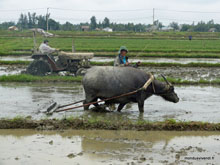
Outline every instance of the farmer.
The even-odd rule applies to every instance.
[[[40,44],[39,49],[40,53],[45,54],[50,54],[54,52],[59,51],[59,49],[52,48],[48,45],[49,41],[48,40],[44,40],[43,44],[42,42],[41,45]]]
[[[121,46],[118,53],[119,53],[116,57],[115,61],[114,62],[114,66],[127,66],[131,63],[128,62],[128,57],[126,56],[128,52],[128,50],[125,46]]]
[[[137,68],[139,66],[140,66],[141,63],[139,62],[135,63],[137,64],[132,64],[129,62],[128,61],[128,57],[126,56],[128,52],[128,50],[125,46],[121,46],[118,53],[119,53],[116,57],[115,61],[114,62],[114,66],[129,66]]]

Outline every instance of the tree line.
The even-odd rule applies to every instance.
[[[16,26],[21,30],[29,29],[34,28],[40,28],[46,30],[47,28],[47,18],[48,20],[48,29],[51,30],[77,31],[78,31],[82,30],[82,26],[89,26],[89,30],[93,31],[94,30],[99,30],[108,27],[113,29],[113,31],[127,31],[142,32],[154,30],[162,31],[164,26],[163,23],[158,20],[155,21],[153,27],[152,24],[147,24],[149,25],[139,23],[139,24],[130,23],[126,23],[126,24],[110,22],[109,18],[105,17],[103,21],[99,22],[97,22],[97,20],[95,16],[90,17],[90,22],[81,23],[77,24],[73,24],[69,22],[62,24],[55,20],[51,18],[49,14],[47,15],[38,15],[35,13],[29,13],[28,11],[28,14],[21,14],[17,22],[4,22],[0,24],[0,29],[8,29],[8,27],[12,26]],[[196,24],[192,23],[193,24],[182,24],[180,25],[176,22],[172,22],[168,25],[175,31],[182,31],[203,32],[207,32],[212,28],[214,28],[216,32],[220,32],[220,24],[216,24],[213,20],[211,20],[207,22],[201,21]]]

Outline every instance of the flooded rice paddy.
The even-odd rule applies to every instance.
[[[0,60],[3,61],[32,61],[34,60],[30,57],[32,56],[17,56],[19,55],[15,56],[11,55],[9,56],[0,56]]]
[[[131,62],[137,62],[139,61],[144,62],[148,62],[165,63],[178,63],[182,64],[193,63],[210,63],[214,64],[216,63],[220,63],[220,58],[165,58],[145,57],[136,57],[134,58],[130,57],[129,60]],[[106,57],[95,57],[90,61],[105,62],[109,62],[114,61],[114,58]]]
[[[84,111],[82,107],[68,112],[55,113],[48,118],[62,118],[68,116],[98,116],[96,115],[104,116],[108,120],[129,119],[137,120],[139,118],[151,121],[161,121],[172,118],[178,121],[199,121],[220,123],[220,112],[219,110],[220,104],[219,100],[220,96],[220,86],[176,86],[175,90],[180,99],[180,102],[176,104],[164,101],[161,97],[153,96],[145,101],[145,111],[143,115],[139,115],[137,103],[129,104],[123,109],[121,113],[114,111],[110,113],[99,113],[88,111]],[[44,113],[38,111],[46,108],[52,100],[62,105],[63,104],[75,102],[84,99],[84,94],[83,87],[78,83],[0,83],[0,105],[1,103],[0,112],[0,118],[12,118],[18,116],[30,116],[34,119],[41,119],[47,117]]]
[[[210,63],[214,64],[216,63],[220,63],[220,58],[166,58],[144,57],[130,57],[129,60],[131,62],[139,62],[137,61],[145,62],[149,62],[166,63],[179,63],[183,64],[192,63]],[[0,56],[0,60],[5,61],[32,61],[34,60],[30,57],[32,56],[15,56],[11,55],[9,56]],[[114,61],[114,57],[95,57],[90,61],[105,62],[109,62]],[[57,58],[56,56],[55,58]]]
[[[140,69],[144,70],[144,71],[153,73],[156,76],[160,74],[163,74],[167,76],[182,79],[184,80],[197,81],[201,79],[208,80],[212,80],[218,78],[220,78],[220,69],[219,67],[213,68],[215,67],[140,67]],[[215,58],[217,59],[195,58],[154,58],[149,57],[145,58],[135,58],[131,59],[131,62],[135,62],[139,61],[146,62],[158,62],[156,63],[165,62],[171,62],[186,64],[186,63],[195,62],[220,63],[220,59]],[[25,71],[27,67],[28,66],[16,65],[1,65],[0,68],[0,76],[3,75],[12,75],[19,74]],[[0,57],[0,60],[14,61],[18,60],[25,61],[30,61],[32,60],[30,56],[24,56],[20,57],[16,56],[2,56],[4,57]],[[96,61],[105,62],[114,60],[113,58],[99,57],[94,57],[91,61]]]
[[[95,130],[38,131],[34,130],[20,130],[0,130],[0,164],[7,165],[16,164],[20,165],[27,164],[83,164],[89,164],[93,165],[104,164],[109,164],[113,165],[122,164],[132,165],[141,164],[216,164],[220,162],[220,132],[190,131],[177,132],[175,131],[117,131]],[[157,96],[153,96],[145,101],[145,113],[140,116],[137,103],[129,104],[123,109],[121,113],[114,111],[110,113],[101,113],[89,111],[84,111],[82,107],[68,112],[54,113],[51,117],[39,111],[46,108],[53,101],[62,104],[69,103],[84,99],[84,92],[81,83],[0,83],[0,118],[13,118],[18,116],[29,117],[33,119],[62,118],[70,116],[79,117],[93,117],[101,116],[108,120],[114,121],[131,119],[132,120],[142,119],[152,121],[163,121],[167,119],[174,119],[178,121],[198,121],[214,123],[220,123],[220,86],[175,86],[175,90],[180,99],[179,103],[175,104],[168,102]],[[162,73],[167,76],[189,80],[198,80],[202,78],[208,80],[220,78],[220,68],[205,68],[199,67],[193,68],[189,67],[185,68],[175,67],[145,67],[140,69],[151,72],[156,76]],[[173,62],[185,64],[191,62],[196,62],[219,63],[220,59],[200,59],[148,58],[134,59],[130,58],[132,62],[140,61],[147,62]],[[18,74],[25,70],[26,66],[18,66],[0,65],[0,75]],[[0,60],[14,61],[17,60],[29,61],[33,60],[29,56],[21,57],[0,57]],[[107,58],[95,57],[92,61],[112,61],[114,58]]]
[[[0,76],[5,75],[14,75],[19,74],[24,71],[26,71],[27,66],[18,65],[20,66],[12,65],[0,65]]]
[[[215,68],[211,67],[143,67],[139,68],[147,72],[150,72],[156,76],[163,74],[166,76],[184,80],[197,81],[201,79],[208,80],[214,80],[218,78],[220,78],[220,68],[218,67]],[[0,68],[0,76],[5,75],[12,75],[19,74],[25,71],[27,66],[21,65],[1,65]]]
[[[46,131],[24,130],[0,130],[0,164],[8,165],[15,164],[21,165],[26,164],[43,164],[47,165],[52,164],[75,164],[73,165],[84,164],[96,165],[103,164],[113,165],[123,164],[132,165],[141,164],[145,165],[146,164],[195,164],[218,164],[220,161],[220,152],[219,148],[220,140],[220,133],[216,132],[186,131],[182,132],[170,131],[138,131],[124,131],[86,130]]]
[[[161,74],[166,75],[166,76],[184,80],[197,81],[201,80],[199,79],[210,80],[208,81],[213,80],[220,78],[220,68],[218,67],[215,68],[211,67],[142,67],[144,68],[139,68],[147,72],[150,72],[156,76],[160,75]]]

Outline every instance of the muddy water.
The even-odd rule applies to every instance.
[[[15,56],[11,55],[9,56],[0,56],[0,60],[5,61],[32,61],[34,60],[30,57],[32,56]]]
[[[147,72],[151,72],[152,73],[156,76],[162,74],[163,74],[170,77],[179,78],[185,80],[197,81],[201,79],[210,80],[220,78],[220,68],[216,68],[210,67],[212,68],[204,67],[185,67],[187,68],[179,67],[143,67],[139,69],[141,69]],[[5,75],[10,75],[19,74],[23,71],[25,71],[27,66],[21,66],[23,65],[16,66],[12,66],[6,65],[4,66],[0,66],[0,76]]]
[[[140,57],[138,58],[129,58],[129,61],[132,62],[137,62],[139,61],[144,62],[148,62],[165,63],[180,63],[182,64],[193,63],[191,62],[196,63],[220,63],[220,58],[160,58],[146,57],[140,58]],[[107,62],[114,61],[114,58],[106,57],[95,57],[90,61]]]
[[[163,74],[170,77],[178,78],[186,80],[196,81],[202,79],[200,78],[207,80],[212,80],[218,78],[220,78],[220,68],[216,68],[210,67],[212,68],[204,67],[185,67],[187,68],[179,67],[143,67],[139,69],[141,69],[145,71],[150,72],[156,75]],[[171,62],[184,63],[182,64],[193,62],[199,62],[216,63],[220,63],[220,59],[205,59],[199,58],[197,59],[187,58],[135,58],[130,60],[133,62],[141,61],[144,62]],[[14,66],[5,65],[1,65],[0,68],[0,76],[3,75],[10,75],[19,74],[25,71],[27,66],[17,65],[18,66],[12,65]],[[16,60],[26,60],[30,61],[32,60],[30,56],[8,56],[4,57],[0,57],[0,60],[7,60],[11,61]],[[94,61],[102,61],[102,62],[106,61],[110,61],[114,60],[113,58],[99,57],[95,57],[91,60]]]
[[[180,102],[176,104],[164,101],[161,97],[153,96],[145,101],[145,112],[143,115],[139,115],[138,107],[136,103],[127,105],[122,111],[121,113],[114,112],[108,113],[100,113],[88,111],[83,112],[83,108],[79,108],[72,111],[59,113],[55,113],[48,118],[61,118],[67,116],[98,116],[103,117],[107,120],[114,120],[139,119],[143,119],[153,121],[161,121],[172,118],[183,121],[197,121],[220,122],[220,112],[219,110],[220,104],[219,100],[220,96],[220,86],[178,86],[174,89],[180,98]],[[31,116],[35,119],[44,118],[47,116],[43,113],[39,113],[39,110],[45,109],[49,105],[52,100],[61,104],[69,103],[84,99],[84,94],[82,86],[77,83],[62,84],[58,83],[54,84],[48,83],[0,83],[0,117],[8,117],[10,118],[18,116]]]
[[[139,57],[137,58],[129,58],[129,61],[132,62],[137,62],[139,61],[144,62],[148,62],[169,63],[178,63],[185,64],[193,62],[196,63],[220,63],[220,58],[163,58],[145,57]],[[32,61],[33,59],[32,60],[31,56],[16,56],[10,55],[12,56],[0,56],[0,60],[7,61]],[[95,57],[90,61],[107,62],[114,61],[114,58],[108,57]]]
[[[25,71],[27,66],[16,66],[10,65],[12,66],[8,65],[1,65],[0,68],[0,76],[5,75],[12,75],[19,74],[23,71]]]
[[[169,77],[172,77],[178,79],[194,81],[197,81],[201,79],[207,80],[220,79],[220,68],[216,67],[217,68],[209,67],[185,67],[187,68],[179,67],[142,67],[144,68],[139,68],[147,72],[150,72],[156,76],[163,74]]]
[[[34,118],[39,118],[46,116],[38,111],[46,108],[50,103],[54,101],[63,104],[83,99],[84,98],[83,93],[83,89],[81,85],[74,83],[70,84],[64,83],[65,84],[59,83],[60,84],[42,83],[1,83],[0,88],[0,98],[1,98],[0,102],[2,106],[0,113],[0,117],[13,117],[17,115],[24,116],[30,115]],[[83,111],[79,109],[76,113],[80,112],[80,115]],[[63,116],[63,114],[54,114],[59,116]]]
[[[219,148],[220,140],[220,132],[192,132],[159,131],[149,132],[126,131],[94,131],[87,130],[85,131],[77,130],[72,130],[60,132],[48,131],[39,132],[31,130],[0,130],[0,164],[8,165],[15,164],[21,165],[26,164],[88,164],[92,165],[101,164],[170,164],[216,164],[220,162],[220,152]]]

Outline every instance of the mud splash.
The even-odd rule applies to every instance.
[[[12,75],[19,74],[24,71],[25,71],[27,66],[21,66],[23,65],[18,66],[12,65],[13,66],[7,65],[1,65],[0,68],[0,76],[5,75]]]
[[[0,151],[0,164],[10,165],[11,164],[37,164],[117,164],[151,164],[155,163],[160,164],[217,164],[220,160],[219,144],[220,136],[220,132],[194,132],[192,131],[188,132],[150,131],[146,132],[126,131],[111,131],[97,130],[89,131],[73,130],[57,132],[51,131],[45,131],[41,132],[32,130],[0,130],[0,142],[1,146]]]

